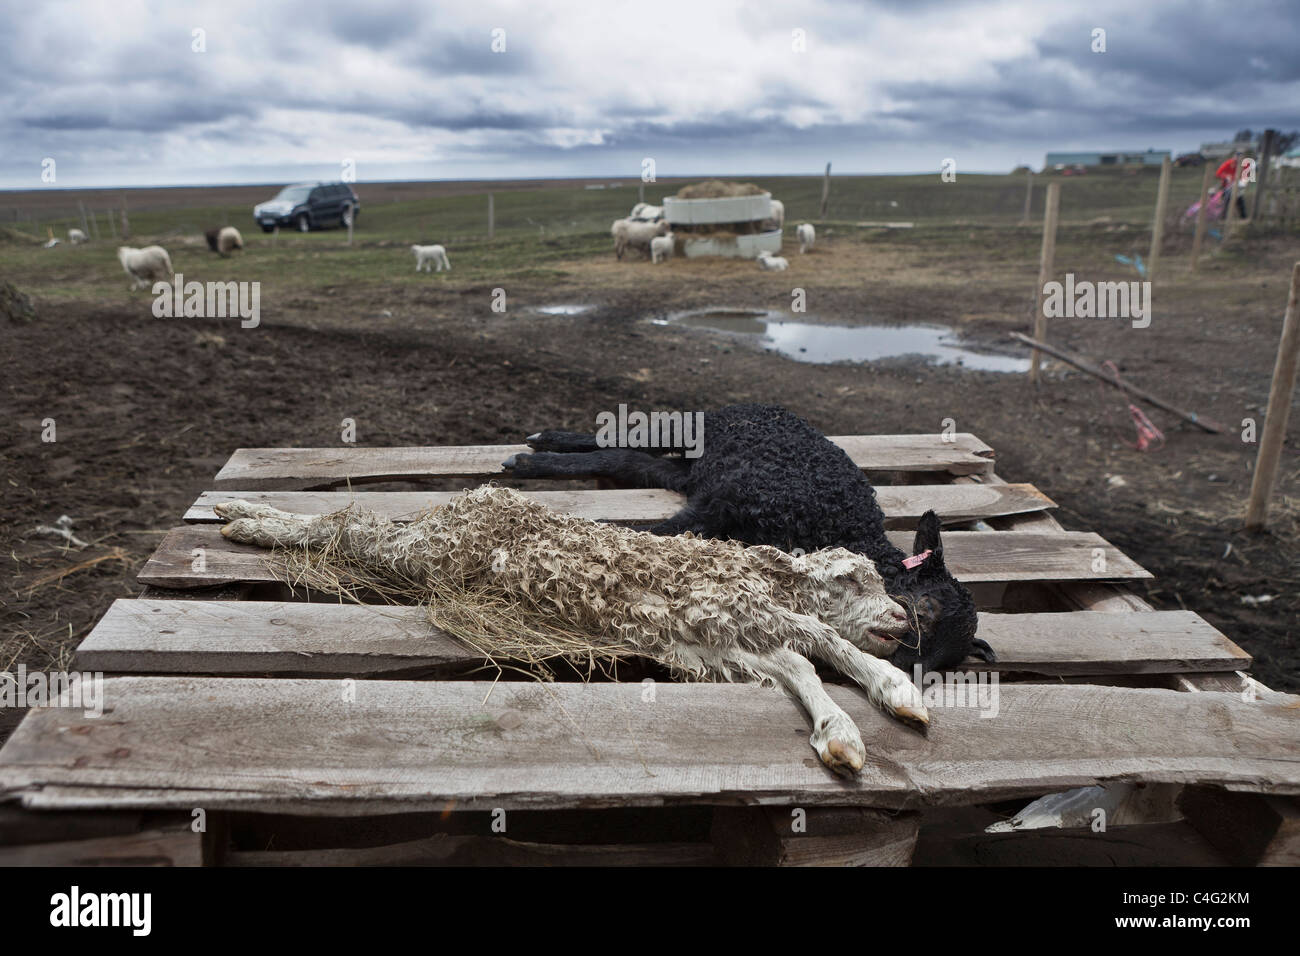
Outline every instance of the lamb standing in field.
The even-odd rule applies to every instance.
[[[870,482],[842,449],[785,409],[776,406],[738,405],[705,414],[701,457],[668,458],[629,448],[600,448],[594,435],[546,430],[525,439],[538,453],[513,456],[502,464],[516,478],[604,477],[624,486],[667,489],[687,495],[687,504],[674,516],[648,529],[654,534],[675,535],[685,532],[786,549],[843,548],[871,559],[883,577],[890,596],[905,606],[912,616],[912,627],[890,659],[907,670],[919,663],[926,673],[957,667],[970,654],[992,664],[997,657],[986,642],[975,637],[978,619],[972,595],[945,567],[938,515],[929,510],[919,520],[910,557],[886,538],[883,515]]]
[[[900,717],[926,725],[929,718],[920,693],[903,672],[877,655],[890,652],[908,625],[904,611],[888,597],[873,562],[838,548],[798,558],[773,548],[683,536],[666,538],[555,512],[511,489],[486,487],[474,490],[405,526],[354,509],[323,516],[294,515],[244,500],[217,505],[217,514],[230,520],[221,533],[234,541],[267,547],[305,549],[332,570],[382,583],[411,599],[439,595],[431,604],[435,617],[450,588],[473,603],[475,593],[502,597],[576,641],[565,653],[577,659],[637,655],[660,661],[687,678],[778,683],[800,702],[813,720],[811,744],[827,766],[841,774],[860,771],[867,751],[850,717],[827,695],[808,657],[819,658],[858,684],[873,702]],[[487,627],[464,639],[493,656],[518,656],[519,629]],[[547,650],[544,636],[527,651]]]
[[[133,279],[132,289],[144,287],[152,280],[166,279],[174,274],[169,256],[166,250],[160,246],[155,245],[142,248],[119,247],[117,253],[119,261],[128,275]]]
[[[630,219],[619,219],[612,222],[611,233],[614,239],[616,256],[620,261],[625,251],[630,247],[641,249],[648,255],[650,251],[650,243],[654,238],[667,235],[672,227],[665,219],[655,222],[637,222]]]
[[[796,235],[800,244],[800,253],[803,254],[813,247],[815,240],[815,229],[811,223],[802,223],[797,228]]]
[[[789,264],[786,258],[779,256],[774,256],[765,252],[760,252],[756,257],[756,261],[760,269],[766,271],[783,271],[787,269]]]
[[[416,271],[435,271],[431,268],[425,268],[436,263],[436,271],[440,272],[445,269],[450,272],[450,265],[444,247],[438,244],[432,245],[414,245],[410,247],[416,258]]]
[[[217,253],[224,258],[229,256],[233,251],[244,249],[242,237],[238,230],[230,226],[211,229],[205,232],[205,238],[210,250]]]
[[[663,236],[657,236],[651,240],[650,247],[653,264],[664,261],[672,257],[674,250],[675,236],[670,232]]]
[[[83,230],[76,228],[70,228],[67,233],[70,244],[79,244],[87,241],[87,236]]]

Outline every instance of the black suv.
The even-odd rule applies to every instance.
[[[264,232],[270,232],[277,226],[292,226],[302,232],[335,224],[346,226],[358,216],[360,203],[350,186],[341,183],[304,183],[287,186],[273,199],[255,206],[252,214]]]

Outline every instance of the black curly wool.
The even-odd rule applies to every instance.
[[[691,533],[773,546],[789,551],[841,547],[869,557],[876,563],[890,594],[912,613],[919,630],[906,637],[891,660],[908,671],[918,662],[926,672],[958,666],[970,653],[992,661],[993,653],[985,642],[975,639],[977,617],[971,593],[946,571],[938,517],[930,510],[919,520],[912,553],[933,552],[914,569],[903,566],[907,555],[888,541],[873,487],[847,454],[800,418],[777,406],[738,405],[705,414],[702,453],[699,458],[668,458],[633,449],[598,448],[593,436],[559,431],[542,432],[528,439],[538,454],[516,456],[506,463],[516,477],[604,476],[638,487],[661,487],[686,494],[688,504],[676,515],[648,530],[661,534]]]

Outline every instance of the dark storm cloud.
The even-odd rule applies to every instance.
[[[747,8],[672,0],[652,19],[639,7],[483,0],[473,5],[307,0],[270,4],[241,0],[160,8],[135,0],[106,5],[71,1],[31,7],[0,24],[0,177],[27,181],[32,156],[60,155],[60,168],[103,168],[172,152],[153,166],[170,168],[200,142],[209,157],[229,153],[231,168],[329,162],[374,143],[373,155],[436,156],[498,170],[545,161],[560,171],[566,156],[596,172],[604,155],[623,168],[631,155],[672,155],[679,166],[696,157],[740,156],[756,170],[779,156],[800,165],[846,155],[857,163],[882,164],[950,149],[990,157],[994,168],[1062,147],[1186,149],[1245,127],[1300,128],[1300,16],[1293,4],[1244,0],[1216,7],[1189,0],[1097,0],[1073,9],[1023,0],[945,2],[826,0]],[[807,31],[807,58],[793,60],[789,38],[795,29]],[[191,51],[191,29],[206,29],[207,55]],[[492,29],[505,28],[508,53],[491,52]],[[1107,30],[1105,54],[1091,51],[1093,28]]]

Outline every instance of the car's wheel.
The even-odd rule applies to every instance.
[[[274,231],[274,226],[266,225],[262,225],[261,228],[264,233],[270,233]]]
[[[298,230],[303,233],[309,232],[311,227],[309,218],[306,213],[300,213],[296,218],[295,222]]]

